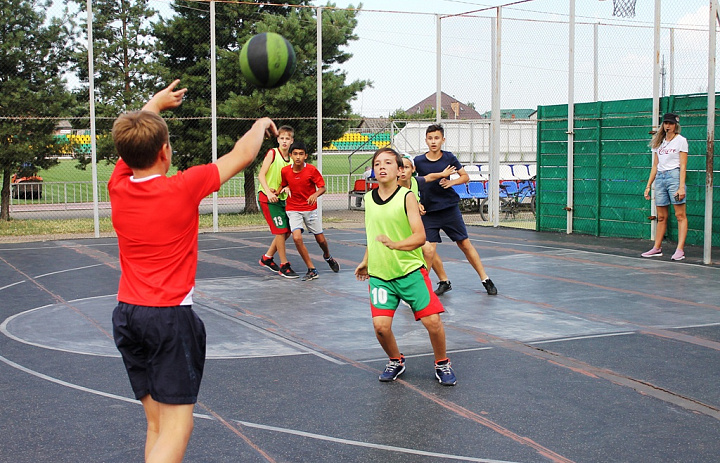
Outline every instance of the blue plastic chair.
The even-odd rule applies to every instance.
[[[458,194],[461,200],[464,199],[472,199],[472,197],[468,192],[467,186],[464,184],[460,185],[453,185],[452,187],[454,191]]]
[[[483,182],[477,181],[471,181],[468,185],[468,192],[471,197],[478,199],[484,199],[488,197],[487,191]]]
[[[518,185],[515,181],[504,181],[500,183],[506,188],[501,188],[500,195],[501,197],[508,196],[513,196],[517,194],[519,190]]]

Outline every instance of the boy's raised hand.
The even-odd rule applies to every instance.
[[[159,114],[162,111],[169,109],[173,109],[177,107],[182,103],[184,96],[187,92],[187,88],[175,90],[175,87],[179,84],[180,80],[176,79],[167,87],[155,94],[146,104],[142,109]]]
[[[457,169],[456,168],[455,166],[449,165],[442,171],[442,177],[444,177],[446,178],[453,174],[455,174]]]

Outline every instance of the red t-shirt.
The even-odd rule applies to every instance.
[[[308,204],[307,199],[320,188],[325,186],[324,180],[321,174],[317,168],[310,164],[306,164],[299,172],[294,172],[292,165],[284,167],[281,172],[282,182],[281,189],[288,185],[290,189],[290,195],[286,200],[286,211],[309,211],[317,209],[317,202],[313,204]]]
[[[194,287],[197,263],[199,208],[200,201],[209,194],[218,190],[220,186],[219,172],[215,163],[190,168],[171,177],[159,176],[139,181],[132,180],[132,171],[123,161],[119,160],[108,183],[113,225],[118,237],[121,272],[117,300],[129,304],[164,307],[193,303],[191,297]]]

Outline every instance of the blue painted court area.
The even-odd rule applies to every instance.
[[[332,253],[342,268],[337,275],[327,268],[315,243],[307,243],[321,275],[311,282],[283,279],[256,264],[271,240],[266,230],[201,235],[195,310],[206,323],[209,353],[186,462],[648,462],[717,462],[720,451],[720,267],[700,265],[701,249],[688,248],[686,262],[639,258],[650,242],[549,234],[530,231],[470,227],[471,237],[500,295],[489,297],[459,249],[448,240],[438,246],[454,288],[442,297],[449,353],[459,382],[455,387],[441,387],[434,377],[432,353],[426,331],[402,305],[393,328],[407,360],[407,371],[393,384],[376,380],[387,361],[372,331],[366,283],[356,281],[352,272],[364,253],[364,229],[329,229],[325,231]],[[116,240],[109,238],[0,244],[0,462],[142,462],[145,416],[132,396],[125,370],[113,343],[111,321],[119,273]],[[290,243],[290,259],[298,274],[306,270]]]

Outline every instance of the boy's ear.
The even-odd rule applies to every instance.
[[[157,154],[157,160],[162,161],[164,161],[163,162],[167,160],[170,154],[170,146],[168,143],[164,143],[160,149]]]

